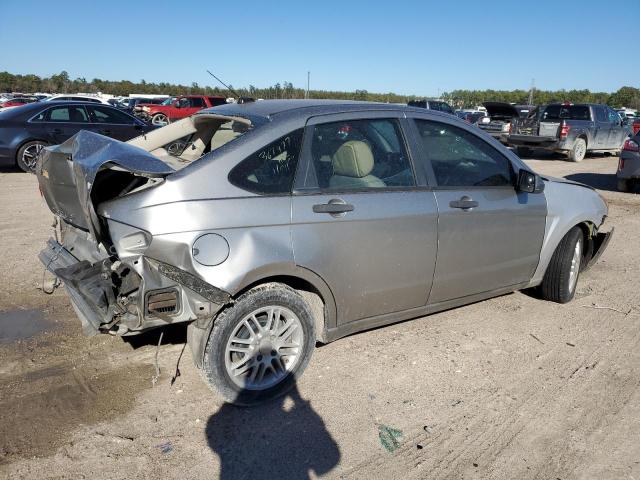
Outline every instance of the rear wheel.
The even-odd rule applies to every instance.
[[[25,143],[18,151],[16,160],[19,167],[24,171],[30,173],[34,173],[38,154],[48,144],[45,142],[37,140]]]
[[[581,138],[575,140],[573,148],[569,154],[569,159],[574,162],[579,162],[583,160],[586,155],[587,147],[586,141]]]
[[[217,317],[205,348],[203,372],[208,383],[229,403],[248,406],[255,405],[284,394],[304,371],[311,357],[315,344],[315,328],[312,314],[308,305],[296,291],[283,284],[273,283],[254,288],[237,299],[235,303]]]
[[[583,253],[583,245],[584,241],[582,232],[580,228],[576,226],[571,229],[563,238],[556,249],[547,268],[542,282],[540,288],[543,299],[559,303],[566,303],[573,299],[575,292],[582,263]]]
[[[617,182],[617,190],[621,192],[629,192],[630,190],[630,181],[626,179],[618,179]]]

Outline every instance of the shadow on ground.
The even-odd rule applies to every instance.
[[[326,474],[338,465],[341,455],[337,444],[328,432],[322,419],[314,410],[309,402],[301,397],[295,385],[287,394],[266,404],[251,408],[236,407],[230,404],[225,404],[209,418],[206,428],[207,441],[211,449],[220,457],[220,480],[251,479],[271,479],[288,480],[309,479],[311,470],[317,476]]]
[[[162,334],[162,345],[173,344],[171,345],[182,344],[186,344],[187,340],[187,324],[182,324],[169,325],[142,333],[137,335],[125,336],[122,337],[123,341],[129,344],[134,350],[145,346],[154,346],[158,344],[161,332]]]
[[[579,182],[600,190],[617,192],[617,182],[615,174],[585,173],[578,173],[564,176],[568,180]]]

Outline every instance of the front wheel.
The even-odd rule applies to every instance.
[[[575,140],[573,148],[569,154],[569,159],[574,162],[580,162],[585,158],[587,150],[587,145],[584,139],[580,138]]]
[[[571,229],[562,239],[556,249],[547,268],[540,287],[541,293],[544,299],[559,303],[566,303],[572,300],[575,294],[578,278],[582,264],[584,239],[581,228],[577,226]]]
[[[297,292],[286,285],[274,283],[257,287],[240,296],[236,302],[217,317],[205,348],[203,371],[206,380],[226,401],[237,405],[252,406],[284,394],[304,371],[311,357],[315,344],[315,326],[310,308]]]
[[[168,125],[169,121],[168,117],[165,114],[159,113],[152,116],[151,123],[156,126],[163,126]]]
[[[25,143],[18,151],[16,159],[17,165],[24,171],[28,173],[34,173],[36,164],[37,158],[42,149],[48,144],[48,143],[38,140]]]

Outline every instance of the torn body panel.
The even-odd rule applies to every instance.
[[[130,255],[123,259],[100,248],[85,233],[68,225],[61,244],[53,238],[49,240],[46,248],[40,253],[39,258],[48,270],[64,282],[65,288],[82,323],[84,333],[90,335],[98,333],[115,333],[121,335],[130,335],[171,323],[194,321],[208,321],[230,299],[227,293],[180,269],[146,257],[142,254]]]

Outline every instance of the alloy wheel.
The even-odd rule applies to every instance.
[[[234,329],[227,342],[224,354],[226,371],[232,382],[242,389],[251,390],[262,390],[272,387],[283,380],[296,368],[302,357],[302,351],[305,339],[301,322],[297,315],[287,308],[281,306],[274,305],[259,308],[244,317]]]
[[[582,243],[579,239],[576,243],[571,263],[569,278],[569,291],[573,292],[575,288],[580,268],[581,263],[582,249]]]
[[[32,171],[35,169],[37,159],[38,155],[42,150],[44,148],[44,144],[39,143],[35,143],[24,149],[22,156],[22,163]]]

